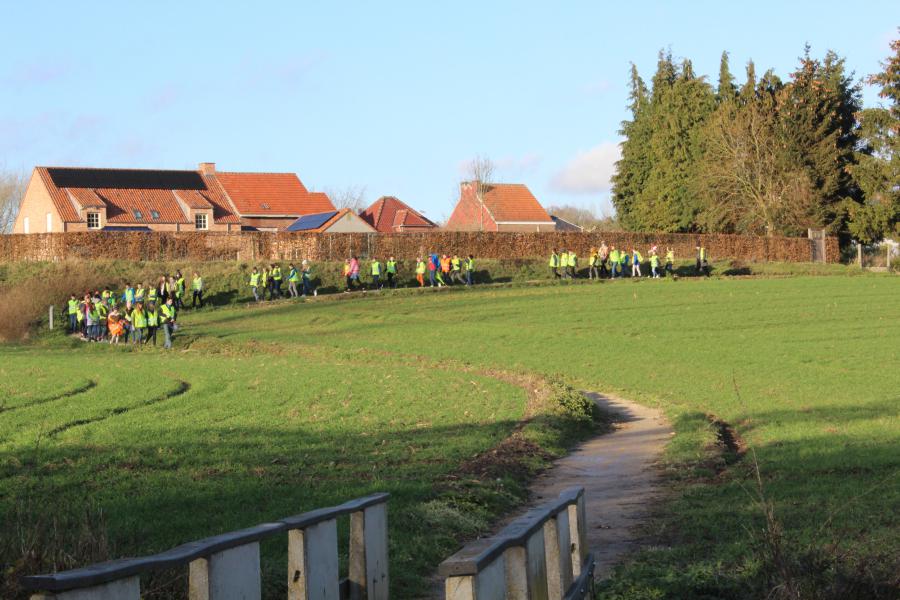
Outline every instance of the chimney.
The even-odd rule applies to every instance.
[[[201,174],[206,176],[215,175],[215,162],[202,162],[198,164],[198,169]]]

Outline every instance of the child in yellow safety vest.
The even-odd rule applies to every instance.
[[[589,270],[589,280],[600,279],[598,267],[599,263],[599,253],[596,247],[591,247],[590,251],[588,264]]]
[[[557,249],[554,248],[549,259],[549,268],[555,280],[560,278],[560,274],[558,270],[560,266],[560,256],[557,252]]]
[[[650,256],[651,275],[653,279],[661,277],[658,271],[659,261],[659,257],[654,251]]]
[[[426,264],[421,256],[417,257],[416,268],[415,272],[416,274],[416,279],[418,282],[420,287],[424,287],[424,275],[426,271]]]
[[[251,272],[249,280],[249,285],[251,288],[255,301],[258,302],[260,301],[258,290],[260,283],[261,274],[259,272],[257,267],[254,267]]]
[[[454,254],[451,260],[451,272],[450,277],[451,281],[456,281],[461,284],[465,284],[462,275],[462,262],[458,255],[459,254]]]
[[[577,254],[573,251],[569,251],[567,263],[568,267],[567,274],[573,279],[577,277]]]
[[[127,318],[131,324],[132,329],[131,336],[131,340],[132,344],[142,344],[144,340],[147,327],[147,319],[142,302],[136,302],[133,307]]]
[[[673,275],[675,253],[671,247],[667,247],[665,258],[665,273],[668,275]]]

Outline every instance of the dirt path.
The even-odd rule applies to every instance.
[[[640,547],[642,542],[634,528],[641,523],[650,508],[662,496],[660,476],[652,466],[673,434],[672,429],[659,410],[589,392],[590,396],[603,411],[614,415],[616,429],[611,433],[598,436],[583,443],[541,475],[531,484],[532,501],[526,509],[557,496],[563,489],[573,486],[583,486],[585,490],[588,542],[597,559],[597,578],[604,579],[622,556]]]

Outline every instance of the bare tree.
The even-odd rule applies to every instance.
[[[336,188],[326,187],[322,191],[328,195],[335,207],[339,209],[348,208],[357,214],[367,207],[366,198],[366,186],[356,185],[349,185],[342,188]]]
[[[703,199],[702,219],[707,230],[770,235],[793,234],[803,230],[815,220],[815,209],[808,175],[796,169],[783,153],[786,145],[780,137],[779,130],[771,112],[754,104],[738,109],[734,107],[722,111],[709,125],[707,140],[707,156],[697,182],[699,193]]]
[[[11,232],[17,215],[22,197],[24,194],[27,181],[23,173],[19,172],[5,170],[0,172],[0,233],[7,233]]]
[[[495,165],[488,157],[479,155],[470,161],[467,167],[467,175],[470,181],[475,183],[476,198],[480,205],[480,230],[484,231],[484,197],[493,180],[495,172]]]

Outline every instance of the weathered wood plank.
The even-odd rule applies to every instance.
[[[336,520],[331,520],[314,525],[303,530],[289,530],[288,583],[288,600],[340,600],[340,591],[337,528]]]
[[[214,554],[207,558],[199,558],[190,563],[189,600],[261,600],[261,581],[259,543],[254,542]]]
[[[45,594],[41,593],[31,595],[31,600],[140,600],[140,586],[139,577],[133,576],[127,578],[84,588]]]

